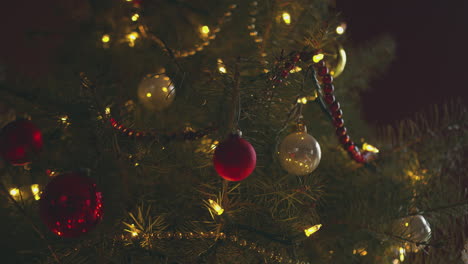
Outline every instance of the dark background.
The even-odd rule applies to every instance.
[[[467,68],[468,54],[468,0],[336,0],[336,5],[348,25],[347,34],[352,42],[359,44],[387,32],[397,40],[397,57],[387,73],[379,79],[374,81],[372,90],[363,94],[364,117],[371,122],[384,123],[391,123],[399,119],[411,116],[413,112],[428,108],[430,105],[443,103],[459,97],[466,105],[468,76]],[[45,74],[54,60],[55,50],[60,47],[65,39],[79,30],[80,21],[89,15],[88,1],[76,0],[51,0],[46,2],[42,1],[24,1],[20,3],[13,1],[4,1],[0,13],[0,30],[2,37],[0,44],[0,63],[8,64],[8,74],[21,73],[34,78]]]
[[[430,105],[449,102],[453,99],[460,98],[466,106],[467,101],[468,77],[468,0],[358,0],[354,1],[346,0],[337,0],[337,9],[341,11],[348,25],[347,32],[352,42],[364,42],[383,33],[389,33],[396,39],[397,47],[396,59],[387,73],[378,80],[374,81],[372,90],[363,94],[364,114],[368,121],[382,123],[390,123],[398,119],[409,117],[416,111],[427,109]]]

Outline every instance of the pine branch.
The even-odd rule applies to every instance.
[[[60,264],[61,262],[50,243],[48,241],[38,227],[37,227],[32,219],[21,206],[11,195],[8,191],[4,184],[0,181],[0,189],[9,199],[13,204],[16,209],[20,212],[33,229],[43,241],[44,241],[48,248],[55,261]]]

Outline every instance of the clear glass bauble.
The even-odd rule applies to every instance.
[[[139,100],[143,105],[146,109],[154,111],[160,111],[170,106],[174,100],[175,94],[175,88],[171,80],[167,75],[163,74],[147,75],[139,84],[137,92]]]
[[[406,245],[406,249],[412,252],[416,252],[425,246],[419,244],[424,243],[428,243],[431,237],[431,229],[429,224],[427,220],[421,215],[414,215],[416,216],[411,216],[398,220],[395,224],[393,233],[398,236],[403,238],[409,241]]]
[[[342,45],[337,42],[333,42],[328,44],[323,47],[324,59],[326,64],[330,71],[330,74],[335,78],[336,78],[340,75],[341,75],[344,70],[346,65],[347,59],[346,53]]]
[[[304,131],[299,131],[286,136],[281,143],[279,147],[279,159],[282,167],[291,174],[298,175],[305,175],[309,174],[317,168],[321,159],[321,150],[319,144],[315,138]]]

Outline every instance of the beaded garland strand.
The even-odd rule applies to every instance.
[[[271,251],[253,242],[248,242],[247,240],[239,238],[239,236],[235,235],[227,235],[222,232],[217,233],[212,231],[213,232],[181,232],[161,231],[163,232],[158,232],[133,236],[130,234],[126,236],[122,235],[122,240],[135,240],[139,239],[147,241],[152,243],[146,243],[147,245],[158,244],[154,241],[161,240],[181,240],[185,239],[189,240],[202,239],[206,240],[209,239],[227,241],[241,247],[246,248],[255,252],[262,256],[265,260],[269,260],[275,263],[290,264],[310,264],[310,262],[292,259],[274,251]]]
[[[355,144],[351,139],[344,124],[343,116],[343,112],[339,103],[336,99],[334,95],[333,76],[329,74],[329,70],[324,60],[323,59],[313,64],[313,66],[317,74],[321,79],[322,86],[317,84],[318,88],[323,91],[322,95],[324,100],[328,107],[326,110],[331,116],[337,137],[343,147],[350,155],[352,159],[359,163],[367,163],[371,158],[373,153],[365,151],[361,153],[360,149]],[[281,84],[285,78],[289,76],[291,70],[295,68],[296,64],[301,61],[306,62],[310,60],[315,53],[316,52],[309,52],[306,51],[302,52],[291,52],[288,57],[285,58],[281,57],[280,60],[285,60],[284,64],[276,69],[275,74],[269,79],[276,85]]]

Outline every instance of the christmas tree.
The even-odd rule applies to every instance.
[[[467,219],[465,161],[467,121],[465,108],[457,102],[437,106],[408,120],[386,127],[371,126],[362,119],[360,94],[370,87],[370,82],[384,72],[393,59],[395,44],[391,37],[384,35],[361,46],[354,45],[346,31],[346,25],[329,0],[260,1],[170,0],[153,1],[84,1],[72,6],[68,0],[52,8],[51,14],[66,18],[67,24],[36,25],[29,37],[48,40],[45,44],[54,53],[26,54],[8,61],[6,76],[0,84],[0,167],[2,263],[432,263],[462,263],[466,261],[465,238]],[[49,59],[49,64],[35,64],[42,56]]]

